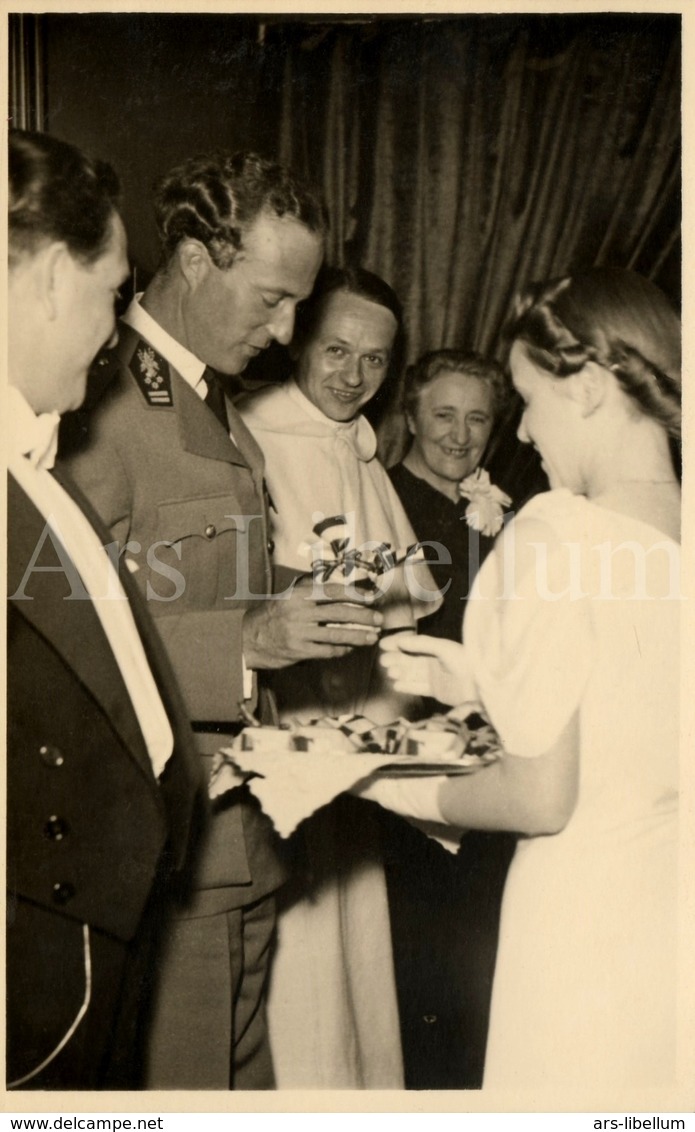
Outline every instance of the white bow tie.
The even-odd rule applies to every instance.
[[[39,414],[32,423],[31,435],[28,439],[29,447],[25,447],[24,454],[31,464],[36,468],[42,470],[50,470],[54,465],[56,457],[58,444],[58,432],[60,421],[60,414],[55,412]]]

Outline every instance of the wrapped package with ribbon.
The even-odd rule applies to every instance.
[[[418,542],[404,549],[393,549],[389,543],[368,543],[359,547],[353,546],[353,539],[347,515],[338,515],[324,519],[312,528],[319,541],[310,547],[313,556],[312,573],[315,580],[322,583],[334,581],[352,585],[358,593],[377,594],[380,590],[379,580],[391,571],[408,561],[412,562],[425,560],[422,550]]]
[[[300,822],[341,793],[373,775],[406,776],[469,774],[482,769],[502,756],[499,740],[478,704],[468,703],[445,714],[415,723],[401,720],[379,727],[361,715],[325,716],[296,726],[244,728],[233,744],[215,755],[209,790],[212,799],[246,782],[282,837],[288,837]]]

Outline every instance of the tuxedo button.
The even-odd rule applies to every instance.
[[[216,537],[217,531],[216,526],[213,524],[208,524],[205,529],[204,533],[206,538],[211,540]]]
[[[63,906],[73,899],[76,893],[74,885],[69,882],[59,882],[53,885],[52,896],[54,903]]]
[[[69,832],[69,827],[67,822],[56,815],[51,815],[44,826],[44,834],[49,840],[56,841],[62,841]]]
[[[61,750],[55,746],[42,745],[39,749],[39,755],[43,763],[49,767],[59,767],[63,765],[64,761],[64,756]]]
[[[275,548],[275,544],[273,539],[269,539],[267,543],[267,551],[270,557],[273,555]]]

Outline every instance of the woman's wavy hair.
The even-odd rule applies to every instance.
[[[590,360],[610,369],[623,390],[640,411],[660,423],[672,438],[681,439],[681,321],[660,289],[644,277],[625,269],[597,267],[582,273],[531,286],[518,297],[515,310],[504,334],[509,340],[522,342],[531,360],[539,367],[560,378],[576,373]]]
[[[175,167],[156,183],[154,194],[154,212],[165,264],[170,261],[179,243],[186,238],[195,238],[205,246],[214,264],[223,271],[230,268],[243,243],[243,235],[263,211],[277,217],[296,220],[312,232],[323,235],[327,228],[327,213],[322,200],[312,187],[300,181],[288,168],[252,153],[239,152],[232,154],[218,153],[196,156]]]
[[[472,351],[447,348],[425,353],[406,371],[402,397],[402,406],[406,415],[415,417],[422,390],[443,373],[456,373],[477,379],[487,386],[490,392],[493,416],[495,420],[499,418],[508,400],[509,394],[509,386],[502,367],[495,361]]]

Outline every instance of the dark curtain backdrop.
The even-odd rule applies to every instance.
[[[654,279],[680,304],[680,17],[676,15],[512,15],[441,17],[281,17],[135,13],[91,13],[10,17],[12,120],[51,131],[113,161],[122,177],[131,253],[141,284],[155,268],[157,255],[149,202],[151,181],[172,164],[194,152],[217,147],[254,149],[285,161],[321,185],[330,211],[329,258],[335,263],[358,261],[391,281],[405,305],[410,362],[426,349],[457,345],[504,357],[500,332],[516,290],[527,282],[600,263],[631,267]],[[513,409],[491,445],[491,470],[518,501],[541,484],[534,456],[514,440]],[[389,464],[401,456],[405,437],[395,389],[379,422],[382,455]],[[247,371],[276,378],[289,365],[283,351],[271,349]]]
[[[10,127],[43,131],[45,125],[46,76],[45,69],[44,35],[41,15],[16,14],[9,17],[8,39],[9,43],[9,102],[8,115]]]
[[[328,26],[301,33],[280,26],[273,31],[285,53],[279,149],[283,159],[320,181],[331,208],[331,256],[336,263],[355,258],[391,281],[405,305],[411,361],[425,350],[446,346],[466,346],[504,357],[500,333],[514,295],[522,284],[600,263],[631,267],[657,280],[678,304],[680,263],[680,48],[677,18],[551,17],[499,17],[406,21],[363,27]],[[533,481],[536,468],[516,450],[511,418],[498,432],[499,470]],[[381,422],[381,448],[387,463],[400,456],[405,438],[399,413],[391,413]]]

